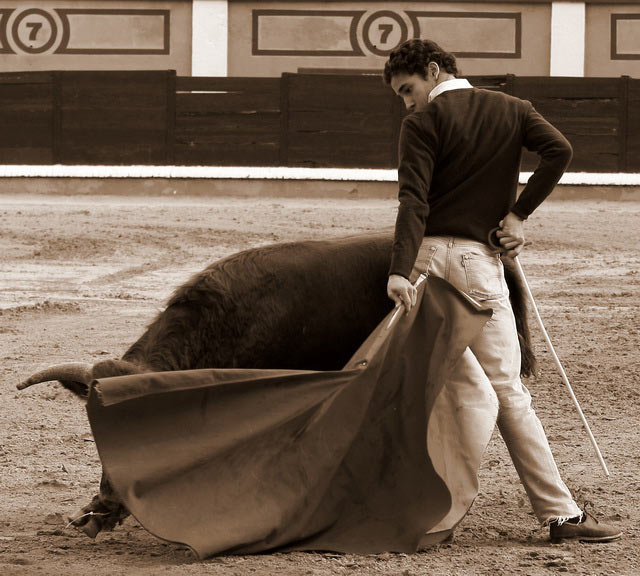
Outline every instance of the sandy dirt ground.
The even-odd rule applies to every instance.
[[[640,333],[640,202],[547,201],[526,224],[531,244],[520,257],[550,334],[612,473],[606,479],[538,331],[533,329],[541,367],[538,376],[527,381],[565,481],[579,502],[592,501],[599,517],[625,530],[622,540],[607,544],[549,544],[547,530],[538,527],[500,436],[496,432],[485,456],[480,479],[481,493],[451,542],[417,554],[350,555],[309,553],[217,557],[200,563],[187,548],[154,539],[131,518],[113,532],[91,540],[66,526],[66,515],[87,503],[97,489],[101,469],[82,401],[55,384],[43,384],[22,392],[15,391],[16,382],[51,363],[77,360],[91,362],[121,355],[162,307],[173,288],[212,261],[245,248],[281,241],[344,235],[393,225],[396,201],[380,199],[321,199],[146,196],[0,195],[0,575],[44,574],[109,576],[118,574],[217,575],[281,574],[285,576],[461,574],[640,574],[639,516],[640,508]]]

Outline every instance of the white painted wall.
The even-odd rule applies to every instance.
[[[566,76],[583,77],[585,70],[585,1],[555,1],[552,3],[551,28],[550,76]]]
[[[193,0],[192,9],[192,76],[227,76],[228,72],[228,0]]]

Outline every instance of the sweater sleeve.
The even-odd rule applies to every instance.
[[[434,167],[437,148],[437,140],[434,130],[424,126],[417,116],[408,116],[403,123],[399,139],[398,194],[399,204],[395,227],[395,231],[389,275],[396,274],[409,278],[426,230],[426,222],[429,212],[428,195]]]
[[[536,152],[540,157],[540,162],[527,183],[511,211],[525,220],[544,200],[553,190],[571,161],[573,151],[569,142],[562,134],[536,111],[530,102],[525,102],[528,108],[525,119],[524,136],[524,145],[528,150]]]

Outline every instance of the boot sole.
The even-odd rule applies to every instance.
[[[577,540],[581,542],[609,542],[618,539],[622,536],[623,532],[621,532],[616,534],[608,536],[576,536],[553,538],[550,539],[552,543],[557,544],[561,543],[566,540]]]

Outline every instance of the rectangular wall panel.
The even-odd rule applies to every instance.
[[[617,77],[626,75],[640,79],[640,3],[622,3],[606,4],[588,3],[586,7],[585,44],[585,77]]]
[[[447,50],[455,53],[457,58],[520,58],[521,54],[522,32],[522,14],[518,11],[504,13],[479,11],[475,12],[414,12],[408,11],[408,15],[414,25],[414,29],[420,33],[420,37],[427,37],[435,41],[443,46],[447,46]]]
[[[120,2],[102,0],[0,0],[0,72],[31,70],[162,70],[175,69],[179,75],[191,74],[192,18],[192,0],[129,0]]]
[[[469,75],[492,75],[507,74],[543,76],[549,73],[551,28],[551,2],[459,2],[455,1],[366,3],[355,1],[301,1],[293,3],[285,0],[276,0],[268,2],[230,0],[229,5],[229,74],[233,76],[279,76],[283,73],[351,71],[381,73],[390,52],[402,42],[410,38],[430,38],[441,43],[443,48],[456,54],[462,73]]]

